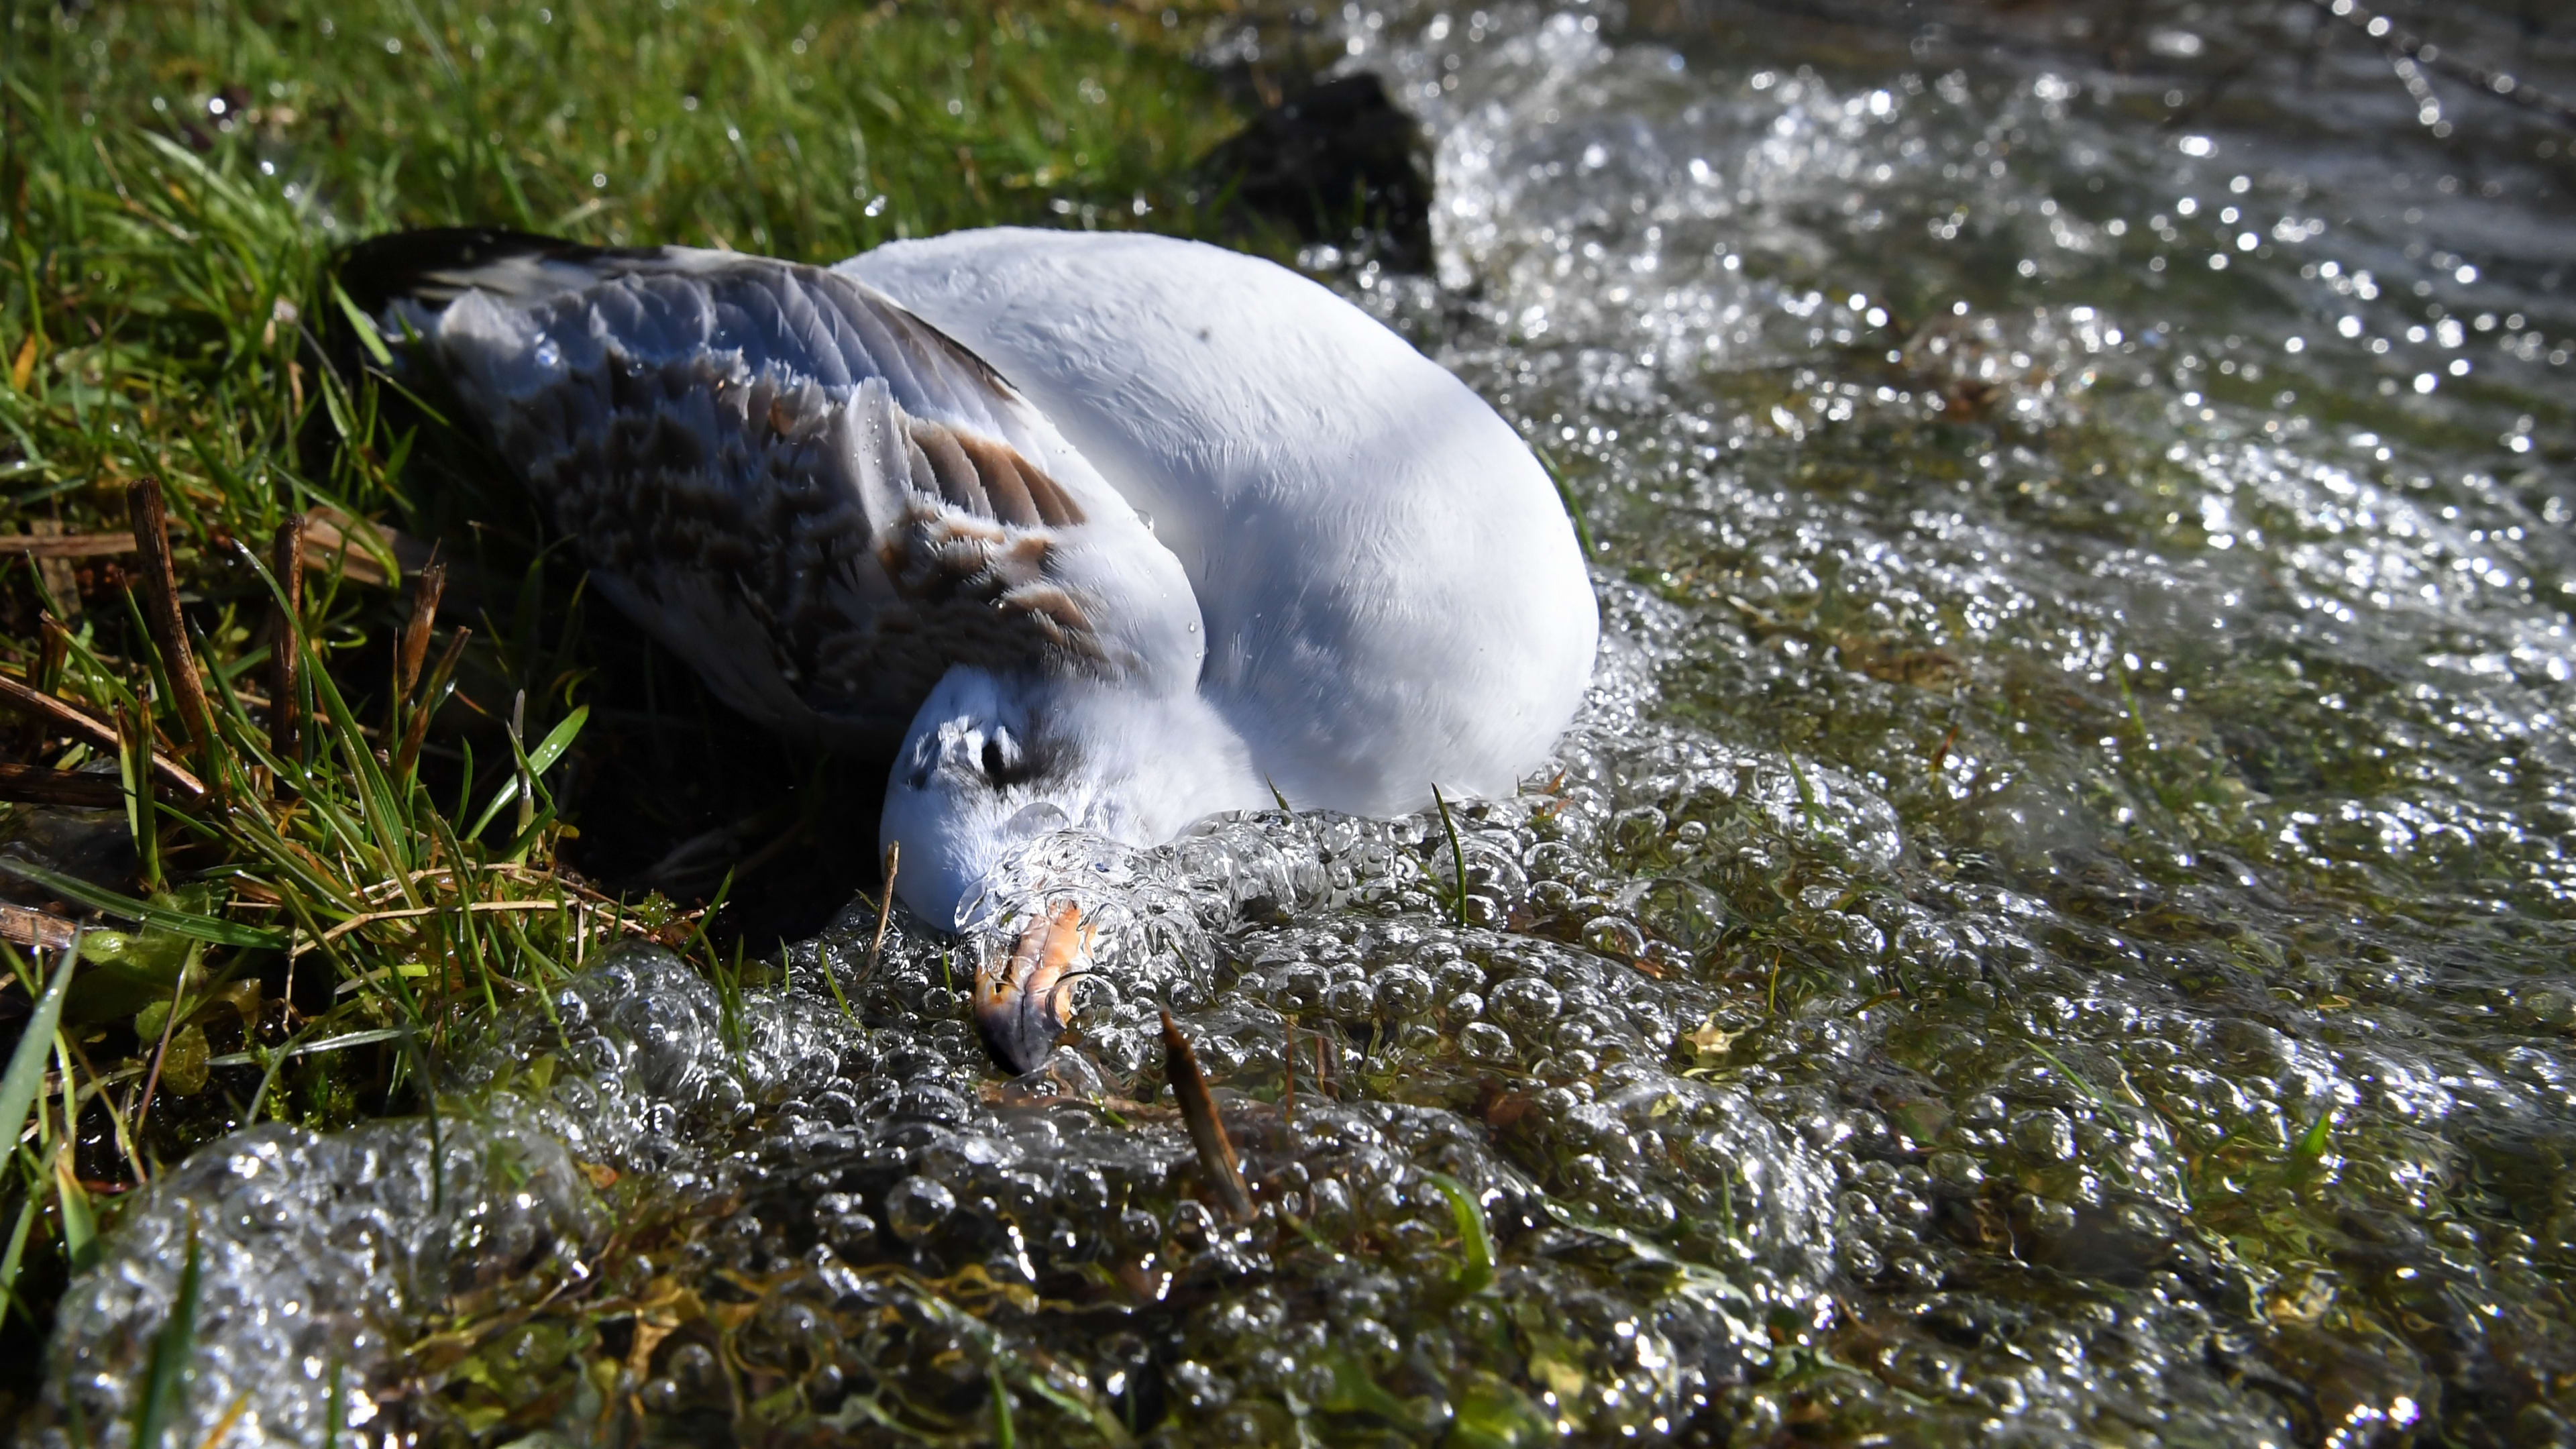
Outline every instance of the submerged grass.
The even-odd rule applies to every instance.
[[[324,1126],[413,1104],[438,1057],[617,938],[652,936],[738,982],[742,945],[675,900],[604,888],[578,867],[581,805],[608,782],[673,782],[606,809],[692,820],[744,779],[790,795],[823,768],[762,747],[718,742],[709,701],[635,636],[589,623],[577,581],[519,500],[412,404],[326,356],[334,248],[395,226],[496,223],[613,244],[676,242],[826,260],[894,238],[983,223],[1197,226],[1190,166],[1237,118],[1185,49],[1196,9],[1131,10],[1058,0],[945,10],[754,0],[604,4],[284,3],[8,8],[0,41],[0,538],[69,537],[0,554],[0,673],[78,709],[49,720],[0,719],[0,761],[112,783],[124,810],[0,804],[11,944],[0,1014],[20,1036],[0,1096],[19,1148],[0,1171],[8,1392],[23,1396],[71,1258],[155,1170],[196,1143],[264,1116]],[[145,479],[166,511],[178,623],[150,627],[159,572],[122,537]],[[743,848],[815,828],[812,791],[803,806],[753,815]],[[395,530],[443,540],[445,590],[402,553]],[[77,958],[46,931],[82,922]],[[302,549],[271,542],[311,517]]]

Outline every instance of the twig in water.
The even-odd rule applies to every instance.
[[[2424,68],[2435,70],[2488,94],[2538,112],[2562,126],[2576,128],[2576,104],[2538,88],[2526,80],[2465,60],[2413,33],[2396,27],[2389,18],[2351,0],[2308,0],[2311,5],[2369,37],[2391,56]]]
[[[1283,1028],[1283,1088],[1280,1104],[1283,1117],[1293,1113],[1296,1090],[1296,1034],[1293,1020],[1282,1011],[1280,1015]]]
[[[890,919],[891,906],[900,862],[900,842],[889,842],[886,848],[884,877],[877,922],[870,950],[859,979],[862,983],[871,979],[879,963]]]
[[[1218,1114],[1203,1071],[1169,1010],[1160,1013],[1166,1056],[1166,1073],[1194,1145],[1202,1173],[1232,1220],[1249,1220],[1254,1208],[1235,1153]]]

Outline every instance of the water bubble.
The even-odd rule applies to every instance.
[[[1604,915],[1588,922],[1583,929],[1584,944],[1589,948],[1604,955],[1623,960],[1633,959],[1644,952],[1646,945],[1645,935],[1634,922],[1617,916]]]
[[[1373,1018],[1377,1010],[1377,997],[1369,982],[1355,980],[1336,983],[1324,992],[1323,1005],[1329,1015],[1346,1023],[1361,1023]]]
[[[1275,979],[1274,998],[1281,1009],[1293,1014],[1313,1010],[1319,1006],[1330,983],[1328,974],[1314,965],[1297,965],[1282,971]]]
[[[1536,1033],[1554,1021],[1563,1007],[1563,997],[1556,988],[1536,977],[1519,977],[1497,985],[1488,1000],[1487,1011],[1500,1025],[1523,1034]]]
[[[1436,989],[1432,980],[1423,972],[1409,967],[1395,966],[1382,970],[1373,982],[1377,1005],[1392,1019],[1401,1020],[1423,1014],[1433,1005]]]
[[[2008,1132],[2010,1140],[2017,1149],[2035,1159],[2043,1161],[2070,1161],[2076,1155],[2074,1125],[2064,1112],[2054,1109],[2039,1109],[2017,1115],[2012,1119]]]
[[[946,1185],[928,1178],[915,1176],[904,1179],[887,1193],[883,1211],[886,1223],[899,1237],[915,1243],[938,1229],[957,1208],[956,1196]]]
[[[1457,1039],[1460,1052],[1467,1060],[1498,1065],[1510,1061],[1515,1053],[1513,1039],[1507,1031],[1491,1023],[1479,1021],[1468,1024],[1458,1032]]]

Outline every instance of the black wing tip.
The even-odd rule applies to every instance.
[[[602,249],[550,236],[492,227],[437,227],[386,233],[350,244],[336,256],[330,272],[361,313],[375,318],[397,299],[420,299],[423,291],[451,291],[430,281],[438,274],[472,269],[527,255],[586,264],[611,254]]]

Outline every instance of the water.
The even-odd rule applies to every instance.
[[[2576,1349],[2561,1285],[2576,1242],[2571,708],[2566,136],[2545,114],[2380,49],[2354,15],[2144,6],[1829,22],[1711,6],[1448,9],[1285,16],[1215,38],[1235,60],[1322,44],[1390,77],[1438,142],[1438,276],[1406,279],[1326,251],[1309,259],[1475,385],[1549,452],[1597,538],[1609,653],[1580,726],[1520,798],[1396,822],[1253,815],[1152,853],[1056,841],[989,903],[996,922],[1072,893],[1111,928],[1074,1047],[1029,1081],[995,1080],[963,1019],[968,961],[903,924],[872,973],[864,918],[791,955],[791,986],[730,1001],[658,957],[627,957],[460,1065],[443,1119],[318,1140],[273,1127],[204,1154],[156,1194],[65,1304],[51,1414],[121,1415],[196,1221],[207,1278],[191,1416],[210,1425],[249,1389],[235,1442],[316,1440],[337,1353],[362,1432],[444,1442],[606,1434],[639,1412],[666,1438],[832,1426],[864,1439],[1015,1434],[1069,1443],[1164,1419],[1167,1442],[1740,1442],[2553,1443],[2569,1439]],[[1259,1209],[1248,1224],[1219,1217],[1161,1083],[1154,1010],[1170,1004],[1215,1082]],[[2444,19],[2447,53],[2571,94],[2570,36],[2473,11]]]

